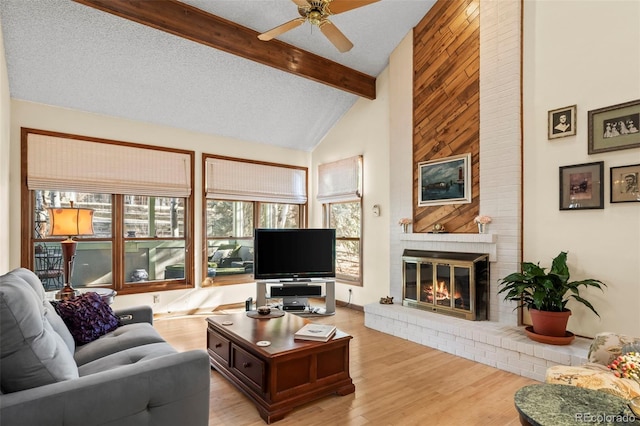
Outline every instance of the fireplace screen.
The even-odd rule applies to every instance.
[[[487,320],[488,278],[488,254],[422,251],[418,250],[405,250],[403,256],[403,280],[404,284],[403,305],[450,315],[471,320]]]

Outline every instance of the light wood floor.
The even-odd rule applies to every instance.
[[[356,388],[355,393],[345,396],[329,396],[297,408],[276,424],[282,426],[302,424],[306,426],[329,425],[520,425],[513,401],[514,393],[523,386],[538,382],[366,328],[364,324],[364,313],[346,308],[338,308],[335,316],[314,319],[315,322],[330,323],[353,336],[350,346],[350,373]],[[245,396],[214,370],[211,370],[210,425],[261,426],[265,424],[254,406]],[[163,317],[155,319],[155,326],[161,335],[178,350],[206,349],[206,314],[178,317]]]

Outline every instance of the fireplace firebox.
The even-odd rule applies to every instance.
[[[410,307],[431,311],[469,320],[488,320],[489,267],[488,254],[448,252],[441,252],[406,249],[403,254],[403,305]]]

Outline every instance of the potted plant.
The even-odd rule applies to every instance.
[[[526,307],[530,312],[534,333],[547,336],[562,337],[566,336],[566,327],[571,311],[566,308],[567,302],[572,299],[583,304],[599,317],[599,315],[591,303],[582,297],[579,292],[580,287],[593,287],[603,290],[604,283],[595,279],[586,279],[578,281],[569,281],[570,277],[569,269],[566,262],[567,252],[562,252],[553,259],[551,268],[548,272],[537,264],[523,262],[521,266],[521,272],[513,273],[503,278],[498,282],[501,287],[498,293],[504,293],[504,300],[518,301],[518,307]]]

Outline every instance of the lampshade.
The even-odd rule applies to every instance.
[[[48,236],[66,236],[93,235],[93,218],[94,210],[92,209],[69,207],[71,208],[47,208],[49,215],[50,223]]]

